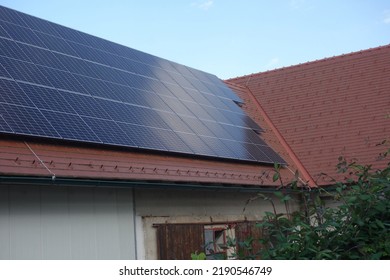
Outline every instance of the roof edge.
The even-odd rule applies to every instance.
[[[299,172],[303,177],[304,181],[311,187],[317,188],[317,185],[314,180],[301,162],[295,154],[282,135],[273,123],[265,111],[248,86],[238,85],[233,82],[229,81],[225,81],[228,85],[237,86],[244,88],[248,91],[248,95],[260,112],[269,126],[272,130],[284,149],[287,151],[291,159],[297,167]]]

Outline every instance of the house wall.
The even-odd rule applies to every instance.
[[[13,186],[0,186],[0,259],[135,259],[135,240],[132,190],[128,189],[90,188],[65,187],[53,186],[48,187],[26,186]]]
[[[184,190],[159,188],[147,189],[88,187],[40,186],[8,186],[0,185],[0,259],[157,259],[157,231],[153,224],[162,223],[225,223],[230,221],[261,220],[265,211],[272,211],[271,203],[262,199],[255,200],[246,206],[246,201],[257,194],[220,190]],[[277,210],[284,212],[286,207],[275,200]],[[295,209],[296,205],[290,206]]]
[[[138,246],[138,259],[157,259],[157,231],[153,224],[166,223],[219,223],[223,224],[227,222],[248,220],[255,221],[261,220],[264,215],[265,211],[273,211],[270,202],[259,199],[252,202],[244,209],[247,200],[256,196],[256,193],[246,193],[234,191],[214,190],[203,191],[195,190],[138,189],[135,191],[136,211],[136,216],[138,221],[137,240],[143,240],[143,246]],[[280,203],[278,199],[274,199],[277,211],[284,212],[286,211],[284,204]],[[297,209],[297,204],[290,204],[291,209]],[[273,195],[264,194],[271,197]]]

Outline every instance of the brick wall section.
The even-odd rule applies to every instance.
[[[340,155],[351,159],[355,159],[362,163],[370,163],[376,168],[382,167],[387,163],[378,159],[379,154],[389,148],[377,144],[390,137],[390,45],[321,60],[261,73],[235,78],[227,81],[249,88],[264,109],[266,113],[304,166],[319,185],[328,185],[329,177],[319,175],[323,172],[337,179],[344,178],[334,171]]]

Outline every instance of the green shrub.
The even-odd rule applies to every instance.
[[[297,179],[288,185],[298,193],[302,207],[301,211],[290,213],[277,213],[272,199],[263,195],[258,196],[270,202],[273,206],[274,211],[265,213],[265,217],[257,226],[263,228],[264,236],[259,240],[255,240],[251,242],[259,242],[265,247],[255,255],[263,259],[390,259],[390,163],[382,170],[372,170],[370,165],[363,166],[356,163],[347,163],[344,158],[339,158],[338,171],[347,174],[348,179],[344,182],[336,182],[333,187],[311,190],[297,186]],[[293,197],[283,192],[287,188],[282,184],[279,171],[280,167],[276,166],[275,170],[274,181],[280,180],[282,187],[280,191],[275,192],[276,197],[286,204]],[[336,203],[336,206],[327,206],[323,201],[324,196],[331,202]],[[387,154],[382,155],[386,158]]]

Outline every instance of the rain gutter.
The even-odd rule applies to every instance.
[[[159,189],[163,188],[176,189],[209,190],[215,190],[239,192],[253,192],[272,193],[276,191],[276,187],[262,187],[239,185],[223,185],[203,184],[199,184],[180,182],[147,181],[137,181],[115,180],[84,179],[80,178],[65,178],[57,177],[54,179],[51,177],[18,176],[0,176],[0,185],[28,185],[51,186],[68,186],[89,187],[134,188],[142,188]],[[288,192],[293,192],[293,190],[284,189]]]

